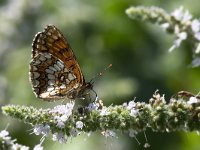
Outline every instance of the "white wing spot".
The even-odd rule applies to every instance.
[[[37,86],[41,83],[37,80],[34,80],[32,81],[33,87],[39,87]]]
[[[50,74],[54,74],[54,71],[49,69],[47,69],[44,71]]]
[[[54,67],[50,66],[49,65],[49,69],[55,72],[57,72],[57,71]]]
[[[39,60],[35,60],[34,62],[33,60],[33,65],[37,65],[41,64],[41,61]]]
[[[39,60],[44,61],[46,61],[46,58],[42,55],[40,55]]]
[[[49,96],[50,95],[49,92],[44,92],[46,93],[41,93],[40,96],[41,98],[45,98]]]
[[[48,85],[55,85],[55,80],[48,80]]]
[[[35,66],[31,66],[32,71],[37,71],[39,69]]]
[[[51,55],[47,53],[43,53],[44,57],[48,58],[46,59],[51,59]]]
[[[68,79],[66,79],[66,84],[69,84],[70,82],[70,80]]]
[[[55,80],[55,75],[49,74],[47,75],[49,80]]]
[[[71,73],[68,74],[68,79],[71,81],[75,79],[76,77]]]
[[[54,68],[58,71],[61,71],[63,69],[59,68],[60,67],[56,64],[54,64]]]
[[[54,90],[49,93],[51,96],[56,95],[56,91]]]
[[[55,88],[52,86],[48,86],[47,89],[48,92],[53,91]]]
[[[67,86],[63,84],[59,87],[62,89],[65,89],[66,87]]]
[[[59,39],[58,38],[57,36],[53,35],[52,34],[52,38],[55,40]]]
[[[32,72],[33,78],[35,79],[39,77],[41,75],[37,72]]]
[[[64,64],[62,62],[58,61],[57,60],[57,64],[62,70],[64,68]]]

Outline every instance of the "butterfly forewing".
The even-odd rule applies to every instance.
[[[43,32],[37,33],[33,41],[32,48],[32,59],[30,63],[30,80],[32,84],[33,90],[37,97],[41,98],[45,100],[53,100],[66,98],[69,99],[74,99],[83,96],[84,92],[92,87],[90,83],[86,83],[82,74],[80,67],[72,50],[68,42],[64,38],[62,34],[56,27],[52,25],[48,25]]]

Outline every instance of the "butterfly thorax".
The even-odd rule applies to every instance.
[[[70,99],[84,99],[91,93],[88,93],[92,90],[93,86],[89,81],[88,83],[86,83],[80,87],[76,89],[72,90],[67,93],[66,97]]]

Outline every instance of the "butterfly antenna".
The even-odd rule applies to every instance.
[[[90,84],[93,85],[95,81],[96,78],[102,76],[106,70],[110,68],[111,66],[112,68],[112,64],[109,64],[103,71],[97,74],[90,80]],[[93,88],[91,89],[95,95],[95,100],[93,101],[97,101],[98,97],[98,96],[95,90]]]
[[[93,101],[97,101],[98,97],[98,96],[95,90],[93,89],[91,90],[94,92],[95,96],[95,100]]]
[[[96,78],[102,76],[105,72],[106,70],[112,67],[112,64],[110,64],[101,72],[100,72],[93,77],[90,81],[90,83],[94,84],[92,83],[94,83]]]

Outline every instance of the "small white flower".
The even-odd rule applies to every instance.
[[[195,32],[193,33],[199,32],[200,28],[200,24],[199,20],[195,19],[194,19],[191,24],[192,31]]]
[[[178,25],[175,25],[174,30],[174,32],[177,36],[180,32],[180,29]]]
[[[15,143],[14,145],[13,143],[11,150],[29,150],[29,147],[23,146],[19,144]]]
[[[1,139],[8,145],[12,144],[16,141],[15,140],[11,140],[11,137],[9,136],[9,132],[5,130],[2,130],[0,133],[0,139]]]
[[[39,124],[37,125],[35,125],[33,132],[37,135],[44,134],[42,135],[47,135],[48,134],[50,130],[50,126],[46,124],[47,125]]]
[[[41,124],[37,125],[35,125],[34,128],[33,132],[37,135],[40,135],[42,132],[43,125]]]
[[[102,110],[101,108],[100,115],[101,116],[106,116],[110,114],[110,113],[106,107],[105,106]]]
[[[99,107],[99,103],[92,102],[92,104],[91,102],[88,106],[88,110],[90,111],[97,110]]]
[[[161,29],[162,27],[165,31],[168,27],[169,29],[170,24],[168,23],[163,23],[162,25],[161,23]]]
[[[116,137],[116,133],[114,131],[110,130],[106,130],[106,131],[101,132],[103,136],[104,135],[106,137]]]
[[[65,126],[65,122],[67,121],[68,117],[68,116],[64,114],[65,115],[59,116],[55,116],[54,118],[57,124],[55,125],[59,128],[64,128]]]
[[[60,143],[66,143],[67,142],[67,138],[66,138],[64,133],[62,132],[57,132],[59,133],[54,133],[53,136],[52,140],[54,141],[58,141]]]
[[[76,102],[72,101],[66,104],[67,108],[73,110],[75,103]]]
[[[17,143],[15,144],[13,144],[11,149],[14,150],[18,150],[20,147]]]
[[[182,41],[187,39],[187,33],[186,32],[182,32],[178,34],[177,33],[178,39],[174,42],[176,47],[179,47]]]
[[[177,39],[174,41],[174,45],[169,49],[169,53],[170,52],[176,48],[180,46],[182,41],[187,39],[187,35],[188,36],[186,32],[180,32],[179,26],[177,25],[175,25],[174,30],[175,35],[176,33]]]
[[[64,116],[64,114],[68,116],[68,117],[71,116],[73,108],[75,103],[72,101],[70,102],[65,105],[60,105],[56,106],[51,110],[48,112],[52,113],[56,113],[63,114]]]
[[[186,10],[183,16],[182,21],[182,22],[186,23],[190,21],[192,19],[192,15],[190,14],[188,10]]]
[[[181,6],[173,12],[172,13],[171,15],[177,20],[182,22],[183,23],[187,23],[192,19],[192,15],[190,14],[188,10],[187,9],[184,13],[183,8],[183,6]]]
[[[182,32],[178,34],[179,39],[184,40],[188,39],[187,38],[187,33],[186,32]]]
[[[60,118],[61,121],[66,122],[68,120],[69,116],[64,114],[64,116],[63,114]]]
[[[83,122],[81,121],[77,121],[76,124],[76,128],[78,129],[82,129],[83,127]]]
[[[121,105],[124,107],[127,107],[128,106],[127,102],[125,102]]]
[[[132,129],[130,129],[129,132],[129,137],[135,137],[138,133],[138,132]]]
[[[175,19],[180,21],[182,19],[183,15],[183,6],[181,6],[173,12],[172,11],[172,15]]]
[[[3,138],[9,135],[9,132],[5,130],[2,130],[0,133],[0,138]]]
[[[61,128],[61,129],[65,127],[65,123],[61,121],[58,121],[56,125],[56,127]]]
[[[194,34],[194,37],[198,40],[200,41],[200,32],[198,32]]]
[[[42,148],[41,144],[37,144],[39,145],[35,145],[33,150],[43,150],[43,146]]]
[[[78,134],[78,133],[77,129],[73,128],[70,130],[70,134],[72,137],[76,137]]]
[[[178,38],[174,41],[174,45],[169,49],[169,53],[170,52],[176,48],[178,48],[182,42],[182,41],[187,39],[187,33],[186,32],[182,32],[180,33],[176,33],[176,34]],[[176,31],[175,30],[175,32],[176,32]]]
[[[132,110],[131,108],[130,116],[135,117],[136,117],[136,116],[138,113],[139,112],[138,109],[133,108]]]
[[[50,126],[46,124],[47,125],[44,125],[42,132],[42,134],[47,135],[48,134],[50,130]]]
[[[55,107],[51,110],[48,112],[53,113],[57,114],[56,115],[54,118],[57,124],[55,125],[59,128],[63,128],[65,127],[65,123],[69,118],[72,114],[73,109],[74,105],[74,102],[70,102],[65,105],[59,105]]]
[[[189,101],[187,101],[187,105],[188,103],[190,105],[198,102],[198,99],[195,97],[190,97]]]
[[[29,147],[25,146],[21,146],[20,149],[21,150],[29,150]]]
[[[131,109],[136,107],[136,105],[135,101],[131,101],[128,103],[127,110],[131,110]]]
[[[65,122],[68,120],[69,116],[65,114],[60,116],[55,116],[54,118],[57,124],[55,125],[59,128],[64,128],[65,126]]]

